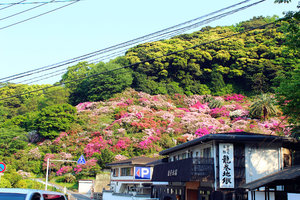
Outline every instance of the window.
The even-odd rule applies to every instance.
[[[10,193],[0,193],[0,199],[7,200],[12,200],[10,199],[19,200],[25,200],[26,196],[26,194]]]
[[[209,148],[204,148],[203,151],[203,157],[206,158],[210,158],[211,156],[211,147],[207,147]]]
[[[113,171],[113,177],[118,177],[119,175],[119,168],[112,169]]]
[[[133,168],[132,167],[130,168],[121,168],[121,176],[132,176],[133,174]]]

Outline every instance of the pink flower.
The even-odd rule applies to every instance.
[[[207,128],[203,127],[205,128],[200,128],[196,130],[195,135],[197,135],[197,136],[201,137],[205,135],[210,134],[210,132]]]
[[[190,112],[190,110],[186,108],[178,108],[176,109],[182,110],[186,112]]]
[[[242,100],[246,97],[240,94],[231,94],[233,95],[228,95],[224,97],[224,100],[229,101],[233,101],[231,100],[236,101],[244,101]]]
[[[192,108],[201,109],[205,109],[205,105],[200,103],[199,100],[197,103],[191,106]]]
[[[56,174],[60,176],[67,173],[70,173],[72,170],[73,169],[72,166],[63,166],[63,167],[59,169],[56,173]]]

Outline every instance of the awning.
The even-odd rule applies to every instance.
[[[279,185],[291,184],[295,183],[299,183],[300,179],[300,165],[299,165],[291,167],[287,168],[286,168],[280,171],[269,175],[262,178],[248,183],[241,186],[243,188],[252,190],[261,187],[267,186],[267,187]]]

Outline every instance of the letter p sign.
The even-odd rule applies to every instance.
[[[135,179],[150,179],[150,167],[135,167]]]

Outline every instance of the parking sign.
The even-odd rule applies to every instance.
[[[151,177],[150,178],[151,172],[150,167],[135,167],[135,179],[150,179]]]

